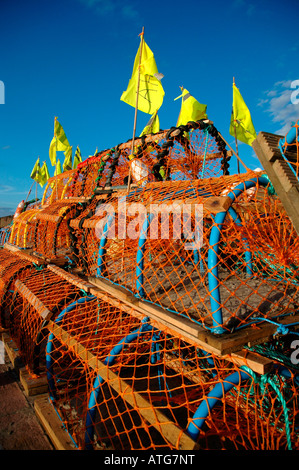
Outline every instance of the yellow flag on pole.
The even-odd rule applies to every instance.
[[[59,159],[57,159],[56,165],[55,169],[54,176],[58,175],[62,173],[62,169],[61,164]]]
[[[30,178],[39,183],[40,177],[40,167],[39,156],[36,162],[30,175]]]
[[[74,158],[73,165],[73,169],[76,169],[78,165],[78,164],[82,162],[82,158],[81,153],[79,146],[77,146],[77,147]]]
[[[64,131],[63,128],[59,122],[58,123],[57,117],[55,117],[54,124],[54,136],[50,144],[49,153],[49,155],[52,166],[55,166],[56,162],[56,152],[59,151],[65,151],[69,149],[70,145],[67,139]]]
[[[230,135],[235,137],[242,142],[247,144],[252,145],[253,140],[257,137],[255,129],[253,125],[250,112],[243,99],[239,90],[233,82],[233,106],[229,131]]]
[[[140,135],[140,137],[147,134],[151,133],[155,133],[159,132],[160,128],[159,118],[156,110],[154,114],[153,114]]]
[[[70,146],[64,153],[65,157],[63,165],[63,171],[68,171],[72,169],[72,146]]]
[[[49,173],[47,165],[45,161],[44,162],[40,170],[40,179],[39,184],[40,184],[42,188],[44,185],[48,180],[50,176]]]
[[[181,97],[182,99],[181,108],[177,123],[177,127],[187,124],[190,121],[197,121],[201,119],[207,118],[206,109],[207,111],[207,105],[202,104],[197,101],[184,87],[181,87],[182,93],[179,97],[175,98],[175,100]]]
[[[161,83],[161,79],[163,75],[159,73],[157,67],[153,53],[144,40],[141,40],[135,59],[131,78],[128,85],[127,90],[123,92],[120,99],[134,108],[136,107],[136,95],[138,89],[138,110],[150,114],[152,114],[161,107],[165,95],[163,87]],[[141,62],[139,67],[140,52],[141,54]],[[139,80],[139,90],[138,87],[138,78]]]

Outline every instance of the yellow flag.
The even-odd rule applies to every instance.
[[[63,165],[63,169],[64,171],[68,171],[72,169],[72,146],[71,146],[64,152],[65,158]]]
[[[58,121],[56,117],[55,116],[54,125],[54,136],[50,144],[49,153],[49,155],[52,166],[55,166],[56,162],[56,152],[59,151],[67,151],[70,146],[70,145],[67,139],[64,131],[61,125]]]
[[[242,142],[247,144],[252,145],[253,140],[257,137],[255,129],[253,125],[250,112],[243,99],[241,95],[239,90],[233,82],[233,106],[229,131],[230,135],[235,137]]]
[[[40,178],[40,169],[39,156],[35,164],[31,173],[30,178],[37,182],[39,182]]]
[[[61,164],[59,159],[57,159],[56,165],[55,169],[54,176],[61,174],[62,172]]]
[[[44,185],[48,180],[50,176],[49,175],[48,167],[47,166],[46,162],[44,162],[40,170],[40,179],[39,184],[40,184],[42,188]]]
[[[151,133],[155,133],[159,132],[160,128],[159,118],[157,112],[157,110],[151,117],[147,124],[140,135],[140,137],[147,134]]]
[[[138,71],[140,71],[138,97],[138,110],[150,114],[152,114],[161,107],[165,93],[160,80],[164,75],[159,74],[153,53],[141,36],[141,42],[135,58],[132,75],[128,85],[127,90],[123,92],[120,99],[134,108],[136,107],[136,97],[138,86]],[[141,52],[141,62],[139,68],[140,50]]]
[[[82,162],[81,152],[78,145],[75,153],[73,165],[73,169],[76,169],[78,165],[78,164]]]
[[[187,124],[190,121],[197,121],[201,119],[207,118],[206,109],[207,109],[207,105],[202,104],[197,101],[189,92],[189,91],[181,87],[182,93],[178,98],[182,97],[181,109],[177,123],[177,127]]]

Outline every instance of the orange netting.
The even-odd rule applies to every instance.
[[[149,318],[140,319],[127,313],[121,306],[91,295],[74,304],[49,327],[52,334],[48,337],[47,354],[48,374],[51,400],[77,447],[81,449],[190,449],[198,448],[207,449],[285,449],[292,443],[294,449],[298,447],[296,424],[298,417],[298,397],[293,392],[296,386],[296,376],[293,372],[286,377],[274,368],[271,378],[265,376],[262,382],[246,367],[240,368],[228,361],[206,352],[167,329],[162,330],[152,325]]]
[[[101,152],[79,164],[78,168],[49,179],[40,205],[30,206],[13,222],[9,242],[12,249],[0,248],[0,302],[1,326],[8,328],[23,361],[32,373],[47,374],[51,402],[77,449],[184,449],[257,449],[261,450],[298,449],[298,363],[295,346],[299,299],[299,237],[265,173],[251,171],[238,175],[227,175],[229,156],[223,140],[212,124],[199,121],[136,139],[133,159],[131,159],[131,141]],[[45,264],[49,258],[64,268]],[[132,185],[126,188],[130,176]]]
[[[209,329],[223,328],[228,331],[255,322],[257,317],[269,318],[296,312],[299,291],[298,276],[299,243],[296,233],[279,200],[268,193],[267,180],[251,172],[247,174],[222,177],[201,181],[150,183],[143,189],[132,190],[128,196],[118,194],[99,204],[93,215],[85,219],[77,229],[77,235],[82,269],[91,276],[102,277],[124,287],[139,297],[159,305],[199,323]],[[228,195],[234,187],[239,187],[232,194],[235,199],[232,205]],[[195,240],[198,229],[198,248],[191,247]]]
[[[34,208],[32,209],[28,209],[24,212],[19,215],[14,221],[11,230],[9,241],[11,244],[21,248],[32,249],[34,246],[34,235],[37,222],[36,217],[40,209],[38,208]]]
[[[1,316],[0,326],[6,328],[9,323],[10,307],[12,302],[13,290],[13,283],[16,278],[21,280],[27,277],[34,268],[30,262],[5,249],[1,249],[0,252],[0,318]]]
[[[9,324],[9,328],[11,336],[20,350],[20,355],[25,364],[36,373],[39,371],[40,363],[44,358],[44,349],[42,345],[45,340],[47,333],[47,322],[52,319],[66,307],[71,300],[81,297],[82,293],[80,289],[72,285],[59,275],[47,268],[42,268],[30,273],[23,279],[18,278],[14,283],[14,292],[10,306]]]

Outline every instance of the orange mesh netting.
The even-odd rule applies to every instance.
[[[84,220],[78,233],[85,272],[92,276],[103,277],[126,288],[138,296],[168,309],[199,323],[209,329],[224,328],[228,331],[260,320],[296,311],[298,299],[298,264],[299,250],[298,238],[287,215],[276,197],[268,194],[268,181],[252,172],[243,175],[222,177],[201,181],[151,183],[146,188],[134,190],[127,196],[113,196],[97,208],[94,215]],[[196,236],[195,228],[198,222],[200,247],[192,250],[192,240],[184,235],[184,230]],[[195,213],[202,210],[202,221]],[[230,193],[238,184],[240,189]],[[233,205],[229,193],[235,198]],[[147,226],[142,236],[141,228]],[[164,203],[164,214],[160,213]],[[110,219],[105,215],[110,212]]]
[[[299,238],[268,178],[262,171],[228,176],[229,155],[219,133],[210,122],[200,121],[136,139],[133,160],[130,141],[100,152],[78,165],[77,169],[50,178],[40,205],[29,207],[16,218],[11,228],[10,245],[0,249],[0,302],[1,326],[8,328],[26,367],[34,374],[47,373],[50,400],[77,449],[159,450],[228,449],[264,450],[298,449],[298,363],[296,346],[299,297]],[[64,269],[47,264],[49,259]]]
[[[32,208],[34,209],[29,209],[19,215],[14,221],[11,231],[9,242],[10,243],[21,248],[30,249],[34,247],[34,234],[37,222],[36,217],[40,209],[38,208]]]
[[[66,200],[60,200],[40,210],[36,215],[36,225],[34,235],[34,251],[38,254],[50,258],[62,256],[67,257],[70,253],[71,240],[70,236],[69,221],[74,217],[79,214],[82,209],[82,206]]]
[[[76,169],[70,170],[54,176],[49,178],[45,189],[41,203],[43,205],[48,205],[60,199],[63,199],[69,195],[70,188],[72,184],[76,174]]]
[[[1,317],[0,326],[6,328],[9,322],[9,310],[11,305],[13,293],[13,282],[15,278],[22,279],[26,278],[33,269],[32,263],[9,251],[4,249],[0,251],[0,309]]]
[[[204,178],[227,172],[229,157],[227,153],[225,144],[214,126],[206,124],[202,121],[193,123],[146,136],[136,139],[134,143],[134,159],[130,161],[132,141],[129,141],[119,145],[115,148],[101,152],[83,162],[78,165],[76,177],[70,193],[72,196],[91,195],[96,187],[95,182],[101,187],[113,185],[122,185],[126,183],[129,172],[129,166],[131,166],[131,176],[133,182],[142,185],[150,181],[161,181],[167,179],[176,180],[200,178]]]
[[[291,445],[298,449],[298,443],[295,425],[298,418],[297,394],[293,395],[296,385],[296,375],[292,373],[282,375],[274,368],[273,373],[261,380],[245,366],[241,369],[232,363],[206,352],[167,329],[159,329],[146,317],[139,319],[127,312],[123,305],[104,300],[102,295],[89,295],[72,304],[48,327],[52,333],[48,336],[47,355],[48,374],[51,399],[63,422],[78,448],[89,449],[195,449],[197,444],[202,449],[285,449]]]
[[[9,327],[11,336],[19,348],[21,357],[31,370],[34,369],[35,374],[39,370],[41,357],[40,356],[40,351],[44,357],[44,349],[40,346],[44,340],[47,333],[47,321],[58,313],[72,300],[82,295],[80,288],[74,286],[48,268],[37,269],[29,275],[24,280],[17,279],[14,284],[14,294],[10,308]]]

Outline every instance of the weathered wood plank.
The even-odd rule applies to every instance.
[[[261,342],[270,338],[277,329],[273,324],[271,329],[267,329],[268,324],[258,329],[249,328],[240,332],[223,334],[216,336],[190,320],[186,319],[155,305],[139,300],[132,294],[122,287],[114,286],[107,280],[89,277],[90,282],[96,285],[98,289],[92,289],[91,293],[97,296],[102,297],[108,293],[115,299],[117,299],[117,306],[121,309],[123,304],[129,308],[128,313],[140,317],[139,315],[148,316],[163,330],[168,330],[180,336],[209,353],[214,354],[238,365],[249,365],[256,373],[264,373],[271,367],[272,361],[255,354],[248,354],[250,353],[242,348],[246,345]],[[110,302],[114,300],[105,298]]]
[[[264,132],[260,132],[252,145],[252,146],[260,161],[268,175],[279,198],[297,233],[299,236],[299,185],[298,181],[281,155],[278,147],[278,143],[281,136],[270,135]]]
[[[50,264],[46,266],[48,267],[47,268],[56,274],[70,283],[82,289],[86,292],[90,292],[90,289],[94,287],[93,284],[92,284],[77,276],[71,273],[66,271],[59,267],[55,265]]]
[[[35,400],[34,405],[35,413],[44,429],[50,440],[53,444],[56,450],[72,450],[76,449],[76,447],[71,439],[65,430],[64,430],[62,422],[57,415],[53,407],[46,396]]]
[[[33,306],[38,313],[42,318],[43,320],[47,320],[50,319],[53,314],[52,313],[40,300],[24,283],[17,279],[15,282],[15,289],[20,293],[22,297],[26,299],[31,306]]]

